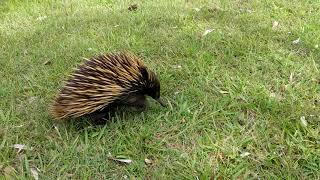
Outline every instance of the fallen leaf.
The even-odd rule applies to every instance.
[[[227,91],[220,90],[222,91],[218,91],[222,94],[229,94],[229,92]]]
[[[293,41],[292,40],[292,44],[296,45],[297,44],[300,42],[300,38],[297,39]]]
[[[39,178],[39,173],[38,175],[39,169],[37,168],[31,168],[30,171],[31,169],[31,173],[35,180],[38,180]]]
[[[146,164],[152,164],[152,161],[151,160],[146,158],[145,160],[144,160]]]
[[[137,4],[133,4],[129,6],[128,9],[130,11],[136,11],[138,7]]]
[[[208,11],[212,13],[220,11],[223,11],[223,9],[217,5],[213,4],[215,5],[210,6],[208,9]]]
[[[26,149],[26,146],[22,144],[15,144],[12,146],[16,149],[18,149],[18,152],[16,153],[20,153],[21,151]]]
[[[305,116],[301,116],[300,119],[301,125],[305,127],[307,127],[308,124],[305,118]]]
[[[293,82],[293,78],[294,74],[292,73],[291,72],[289,79],[290,84],[294,83]]]
[[[183,67],[180,65],[174,65],[173,67],[177,69],[179,69]]]
[[[245,153],[240,154],[240,157],[245,157],[250,155],[252,153],[247,152],[243,152]]]
[[[156,133],[155,136],[156,139],[161,139],[162,138],[162,134],[160,133]]]
[[[270,93],[270,97],[275,98],[276,96],[276,94],[272,92]]]
[[[214,31],[214,29],[208,29],[201,35],[204,36],[205,36]]]
[[[245,1],[243,0],[235,0],[236,3],[241,4]]]
[[[274,21],[272,25],[272,28],[273,30],[277,29],[278,25],[279,27],[279,22],[278,21]]]
[[[201,10],[198,8],[194,8],[195,11],[198,12]]]
[[[30,104],[34,102],[37,98],[38,97],[32,96],[28,98],[28,103]]]
[[[16,172],[16,171],[12,166],[8,166],[4,168],[3,171],[4,174],[7,179],[12,179],[12,177]]]
[[[186,153],[183,153],[179,156],[183,158],[188,158],[190,156]]]
[[[46,60],[43,64],[44,65],[50,65],[51,63],[51,61],[50,60]]]
[[[36,19],[36,20],[41,21],[47,18],[47,16],[41,16]]]
[[[128,159],[117,159],[113,158],[114,161],[117,161],[129,164],[132,163],[132,160]]]
[[[71,177],[75,176],[73,175],[75,174],[67,173],[66,172],[65,176],[70,178]]]
[[[78,153],[79,152],[82,152],[85,148],[84,144],[79,144],[81,145],[78,145],[76,149]]]
[[[112,155],[109,151],[108,156],[108,158],[112,160],[120,162],[129,164],[133,162],[131,161],[133,160],[125,158],[125,156],[117,156],[116,158],[112,156]]]

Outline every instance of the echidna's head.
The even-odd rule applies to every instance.
[[[145,88],[144,93],[149,96],[156,100],[157,101],[163,106],[165,106],[165,104],[160,97],[160,82],[158,78],[155,73],[146,69],[141,71],[146,80]]]
[[[154,99],[156,99],[156,100],[160,98],[160,83],[158,79],[159,78],[154,78],[153,80],[148,82],[148,85],[146,90],[146,94]]]

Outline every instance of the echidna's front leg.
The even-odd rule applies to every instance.
[[[112,114],[112,112],[110,108],[104,108],[106,109],[99,110],[88,115],[89,120],[93,123],[97,125],[102,125],[106,124],[106,123],[110,118],[111,120]]]
[[[134,93],[130,94],[121,100],[121,105],[132,107],[135,111],[143,112],[142,111],[146,110],[147,106],[147,101],[145,95],[137,93]]]
[[[135,101],[131,104],[131,108],[132,106],[134,110],[140,112],[145,111],[147,109],[148,103],[145,96],[144,95],[140,95],[142,96],[138,96],[135,100],[137,101]]]

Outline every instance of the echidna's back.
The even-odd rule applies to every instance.
[[[120,53],[118,54],[109,54],[103,55],[89,59],[83,64],[79,66],[72,76],[65,84],[57,95],[55,100],[51,108],[51,112],[54,117],[58,119],[68,117],[77,117],[94,112],[108,105],[121,98],[121,96],[127,93],[136,91],[144,87],[144,80],[141,71],[142,69],[146,70],[146,68],[141,60],[137,57],[130,53]]]

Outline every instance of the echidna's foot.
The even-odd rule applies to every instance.
[[[101,125],[106,124],[107,120],[105,117],[105,114],[101,113],[93,113],[89,115],[88,114],[88,118],[90,122],[96,125]]]
[[[147,110],[147,104],[142,104],[144,105],[138,104],[131,106],[131,109],[134,111],[138,112],[142,112]]]
[[[138,112],[142,112],[147,110],[148,106],[148,102],[144,96],[143,97],[137,98],[138,99],[134,102],[133,102],[130,104],[129,105],[133,111]]]
[[[107,121],[111,119],[111,117],[110,110],[108,109],[102,109],[104,110],[94,112],[88,115],[89,120],[94,124],[99,125],[103,125],[107,123]]]

